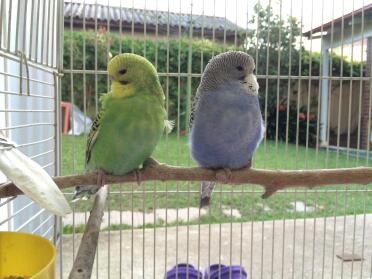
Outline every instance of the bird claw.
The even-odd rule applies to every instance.
[[[226,168],[225,168],[218,170],[216,173],[216,179],[221,182],[225,184],[226,184],[230,181],[232,177],[232,173],[230,169]]]
[[[250,169],[252,166],[252,161],[250,160],[246,166],[243,168],[247,169]]]
[[[105,185],[106,183],[106,173],[104,172],[105,171],[99,170],[97,174],[97,187],[99,188]]]
[[[147,158],[143,164],[143,168],[154,167],[158,165],[160,165],[160,163],[155,159],[151,157],[148,158],[148,160]]]
[[[135,169],[133,172],[136,180],[137,181],[137,185],[140,186],[141,186],[141,174],[139,169]]]

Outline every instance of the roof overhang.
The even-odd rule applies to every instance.
[[[352,21],[355,25],[357,22],[361,23],[361,19],[363,15],[364,19],[364,20],[371,15],[372,15],[372,4],[369,4],[359,9],[344,15],[338,18],[328,22],[315,28],[303,33],[303,36],[305,36],[309,38],[319,38],[319,35],[316,33],[322,32],[325,36],[324,32],[340,29],[342,25],[352,25]]]

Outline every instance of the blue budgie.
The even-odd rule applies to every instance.
[[[230,51],[218,55],[211,59],[205,69],[192,106],[190,117],[190,145],[191,155],[201,167],[210,168],[224,168],[227,173],[232,169],[250,167],[252,157],[255,150],[263,138],[265,130],[259,105],[258,94],[258,85],[254,70],[255,66],[253,58],[244,52],[236,51]],[[209,206],[210,198],[215,185],[215,182],[202,182],[200,207]]]

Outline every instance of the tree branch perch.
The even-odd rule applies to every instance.
[[[263,186],[265,191],[262,197],[267,198],[279,190],[287,188],[299,186],[308,188],[312,188],[318,186],[323,186],[347,184],[365,184],[372,183],[372,167],[366,167],[331,169],[297,170],[279,170],[253,169],[242,169],[230,171],[232,176],[226,177],[221,170],[214,170],[199,168],[191,168],[179,167],[152,163],[145,165],[144,168],[138,171],[141,181],[215,181],[220,183],[237,184],[254,184]],[[53,178],[60,189],[63,189],[79,185],[95,185],[97,180],[97,173],[91,173],[89,174],[62,176]],[[137,182],[137,177],[134,172],[119,176],[106,175],[106,184],[126,183]],[[0,186],[0,198],[10,197],[23,194],[13,183],[9,182]]]
[[[92,270],[96,253],[101,224],[104,213],[105,205],[107,197],[107,185],[104,185],[97,193],[95,199],[87,224],[80,244],[78,252],[68,279],[87,279],[91,278]]]

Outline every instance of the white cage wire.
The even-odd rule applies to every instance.
[[[60,38],[57,36],[60,24],[57,20],[58,7],[61,3],[54,1],[49,2],[33,1],[4,1],[0,5],[0,96],[1,103],[0,110],[1,132],[18,144],[20,150],[38,163],[51,175],[57,175],[59,171],[58,133],[59,127],[57,123],[58,97],[58,66]],[[56,222],[56,218],[26,197],[22,196],[0,200],[0,213],[1,211],[0,226],[1,230],[22,231],[36,233],[56,242],[59,231]],[[6,178],[2,176],[2,183]]]
[[[314,0],[242,1],[213,0],[191,1],[150,0],[138,1],[21,1],[1,0],[1,40],[0,75],[3,79],[0,90],[1,127],[12,139],[21,144],[22,150],[48,169],[50,174],[75,174],[84,172],[85,132],[89,131],[89,121],[99,110],[99,95],[110,90],[105,67],[110,53],[133,52],[147,57],[158,70],[167,100],[167,110],[176,123],[175,133],[163,138],[154,156],[165,163],[188,166],[195,165],[187,151],[187,124],[193,94],[208,59],[217,53],[232,49],[245,50],[255,58],[260,89],[262,114],[267,126],[267,134],[253,161],[253,167],[276,169],[301,169],[370,166],[370,135],[372,79],[372,3],[365,0],[339,1]],[[153,183],[118,185],[111,187],[104,218],[92,278],[163,278],[166,271],[178,263],[190,263],[200,270],[214,263],[237,264],[245,267],[249,278],[372,278],[372,256],[371,185],[351,185],[310,190],[298,189],[281,191],[267,200],[261,200],[262,188],[250,185],[216,187],[210,210],[198,209],[199,187],[197,183]],[[33,213],[29,209],[35,205],[20,197],[0,201],[0,228],[7,230],[27,230],[51,237],[60,233],[58,271],[59,278],[68,278],[91,206],[91,201],[72,204],[74,212],[61,222],[38,208]],[[24,60],[29,66],[29,77],[25,74]],[[22,61],[20,50],[27,56]],[[14,225],[18,215],[20,226]],[[64,102],[60,116],[60,101]],[[67,199],[71,197],[71,192],[66,192]],[[36,219],[37,225],[29,227]]]

